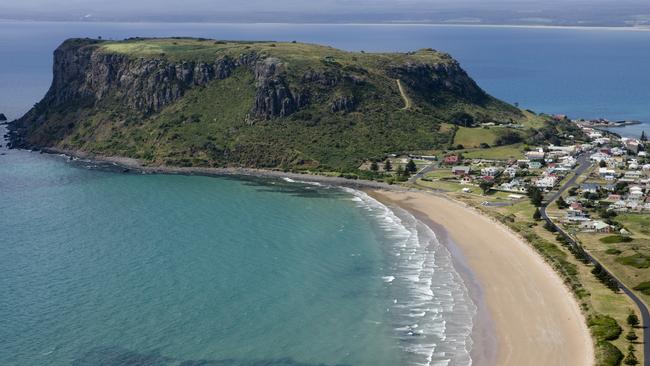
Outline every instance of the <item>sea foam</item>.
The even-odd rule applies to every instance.
[[[386,272],[382,278],[391,295],[387,307],[393,326],[396,338],[404,352],[404,363],[408,365],[472,365],[470,354],[472,343],[471,334],[476,307],[471,300],[463,280],[453,266],[453,262],[450,252],[438,240],[433,230],[405,210],[397,208],[391,209],[362,192],[344,187],[344,190],[354,196],[355,205],[367,211],[376,222],[384,237],[389,258]]]

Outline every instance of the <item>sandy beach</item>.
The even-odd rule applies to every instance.
[[[474,278],[480,287],[485,309],[481,309],[487,313],[493,326],[476,330],[473,335],[478,347],[496,347],[496,351],[488,349],[481,350],[479,356],[473,351],[474,365],[492,364],[501,365],[593,365],[594,357],[592,341],[583,316],[573,296],[548,264],[528,245],[502,225],[468,207],[449,199],[424,192],[402,192],[381,190],[368,193],[384,203],[397,205],[444,228],[450,238],[459,249]]]

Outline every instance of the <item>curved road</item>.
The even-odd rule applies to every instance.
[[[412,108],[412,103],[410,99],[406,93],[400,80],[396,78],[396,82],[401,96],[404,101],[405,105],[402,109],[403,110],[408,110]]]
[[[578,165],[574,172],[576,173],[556,191],[549,194],[540,208],[540,212],[543,219],[566,236],[574,247],[580,248],[579,244],[574,241],[564,230],[553,222],[548,216],[545,209],[565,191],[575,184],[578,177],[586,171],[590,167],[590,163],[588,159],[589,153],[584,153],[578,157]],[[619,287],[638,307],[640,311],[642,320],[643,344],[644,357],[642,365],[650,366],[650,313],[645,303],[640,299],[625,285],[608,271],[605,267],[601,265],[616,281]],[[595,258],[585,251],[588,258],[593,264],[600,264]],[[625,355],[625,350],[621,350],[623,351]]]

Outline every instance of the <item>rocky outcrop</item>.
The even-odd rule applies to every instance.
[[[352,96],[339,96],[334,99],[330,105],[330,110],[333,112],[343,112],[347,113],[351,112],[355,110],[357,106],[357,100]]]
[[[423,96],[428,97],[432,103],[436,103],[438,98],[446,94],[453,95],[454,99],[463,99],[467,102],[480,104],[486,101],[489,97],[466,73],[454,59],[448,62],[432,64],[426,63],[407,62],[403,64],[390,66],[387,73],[392,77],[400,80],[411,89],[415,90]]]
[[[257,118],[268,119],[288,116],[309,103],[308,93],[291,89],[285,79],[282,62],[276,58],[259,56],[253,52],[241,55],[237,58],[225,57],[218,57],[212,62],[189,61],[177,63],[171,62],[164,58],[132,58],[127,55],[105,52],[95,46],[93,41],[83,42],[79,40],[71,40],[66,42],[54,52],[54,73],[52,85],[41,103],[48,107],[54,107],[86,98],[96,102],[109,97],[117,98],[124,106],[147,114],[156,112],[179,99],[192,87],[203,86],[216,79],[226,79],[237,67],[245,67],[254,73],[257,90],[252,115]]]
[[[256,83],[256,94],[253,109],[253,115],[259,118],[269,119],[275,117],[284,117],[296,112],[299,108],[307,105],[309,101],[308,94],[302,92],[292,91],[289,87],[284,74],[282,62],[278,58],[269,57],[255,63],[254,72]]]
[[[7,117],[4,115],[6,114],[0,113],[0,122],[5,122],[7,121]]]

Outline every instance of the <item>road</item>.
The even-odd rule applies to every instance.
[[[436,169],[438,164],[437,162],[433,162],[420,170],[409,178],[409,183],[412,183],[417,184],[417,179],[423,178],[426,174]]]
[[[404,101],[405,105],[402,109],[407,110],[412,108],[412,103],[410,99],[406,93],[400,80],[396,78],[396,82],[401,96]]]
[[[567,232],[553,222],[548,216],[545,209],[556,200],[565,191],[575,184],[578,177],[582,174],[590,167],[589,154],[584,152],[578,159],[578,165],[574,172],[576,173],[556,191],[549,194],[540,208],[540,212],[543,219],[566,236],[574,247],[581,248]],[[643,343],[644,358],[640,364],[650,366],[650,313],[645,303],[640,299],[626,286],[617,278],[610,273],[610,274],[616,281],[619,287],[638,307],[640,311],[643,328],[642,328],[644,344]],[[596,259],[587,252],[585,252],[590,262],[594,264],[600,264]],[[625,354],[626,350],[622,350]]]

